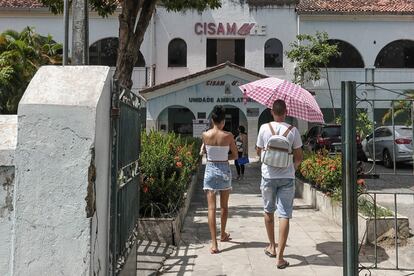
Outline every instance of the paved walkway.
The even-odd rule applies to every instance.
[[[264,255],[263,250],[267,244],[267,238],[264,227],[262,205],[259,186],[260,173],[258,163],[248,164],[245,180],[233,182],[233,191],[230,197],[229,208],[229,217],[227,229],[233,239],[231,242],[219,243],[220,254],[214,255],[209,254],[210,240],[207,219],[207,210],[206,201],[201,188],[203,184],[201,180],[185,221],[181,244],[170,256],[165,262],[161,271],[161,275],[267,275],[327,275],[331,276],[342,275],[342,235],[341,228],[331,222],[323,215],[307,206],[300,200],[295,200],[295,206],[294,217],[291,221],[291,229],[285,254],[291,266],[283,270],[277,270],[275,260]],[[409,272],[386,271],[373,270],[370,274],[361,273],[360,275],[414,275],[413,271]],[[218,230],[220,224],[217,218],[217,224]]]

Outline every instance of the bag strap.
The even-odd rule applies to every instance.
[[[274,130],[271,124],[271,122],[268,123],[268,124],[270,128],[272,134],[273,135],[271,136],[276,135]]]
[[[288,133],[292,130],[294,126],[290,125],[286,131],[284,132],[283,136],[286,137],[287,137]],[[276,134],[271,124],[271,122],[268,123],[268,124],[271,131],[272,135],[276,135]]]
[[[287,129],[283,135],[285,137],[287,137],[288,133],[292,130],[294,126],[290,125],[288,129]]]

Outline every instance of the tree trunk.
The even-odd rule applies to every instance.
[[[328,88],[330,95],[331,102],[333,114],[333,123],[335,123],[336,119],[336,114],[334,104],[333,96],[332,91],[330,86],[329,75],[327,66],[325,66],[326,73],[327,79]]]
[[[88,64],[88,28],[88,17],[87,15],[88,11],[88,7],[87,0],[73,0],[72,5],[72,14],[73,18],[72,33],[72,54],[71,65],[84,65]]]
[[[138,57],[139,50],[151,18],[155,10],[156,0],[125,0],[121,2],[122,4],[122,11],[119,17],[119,41],[118,56],[116,65],[115,78],[119,81],[119,85],[127,88],[131,88],[133,83],[131,79],[134,65]]]

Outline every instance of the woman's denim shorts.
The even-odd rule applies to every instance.
[[[211,190],[216,192],[218,191],[231,189],[231,182],[232,176],[230,166],[228,162],[212,162],[208,161],[206,164],[204,178],[203,188],[206,192],[206,190]]]

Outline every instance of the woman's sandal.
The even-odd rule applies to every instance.
[[[289,266],[289,262],[285,261],[281,264],[278,264],[277,267],[279,269],[284,269]]]
[[[230,235],[230,233],[226,233],[225,237],[220,239],[221,242],[227,242],[231,240]]]
[[[210,248],[210,253],[213,254],[218,254],[219,253],[219,249],[216,249]]]

